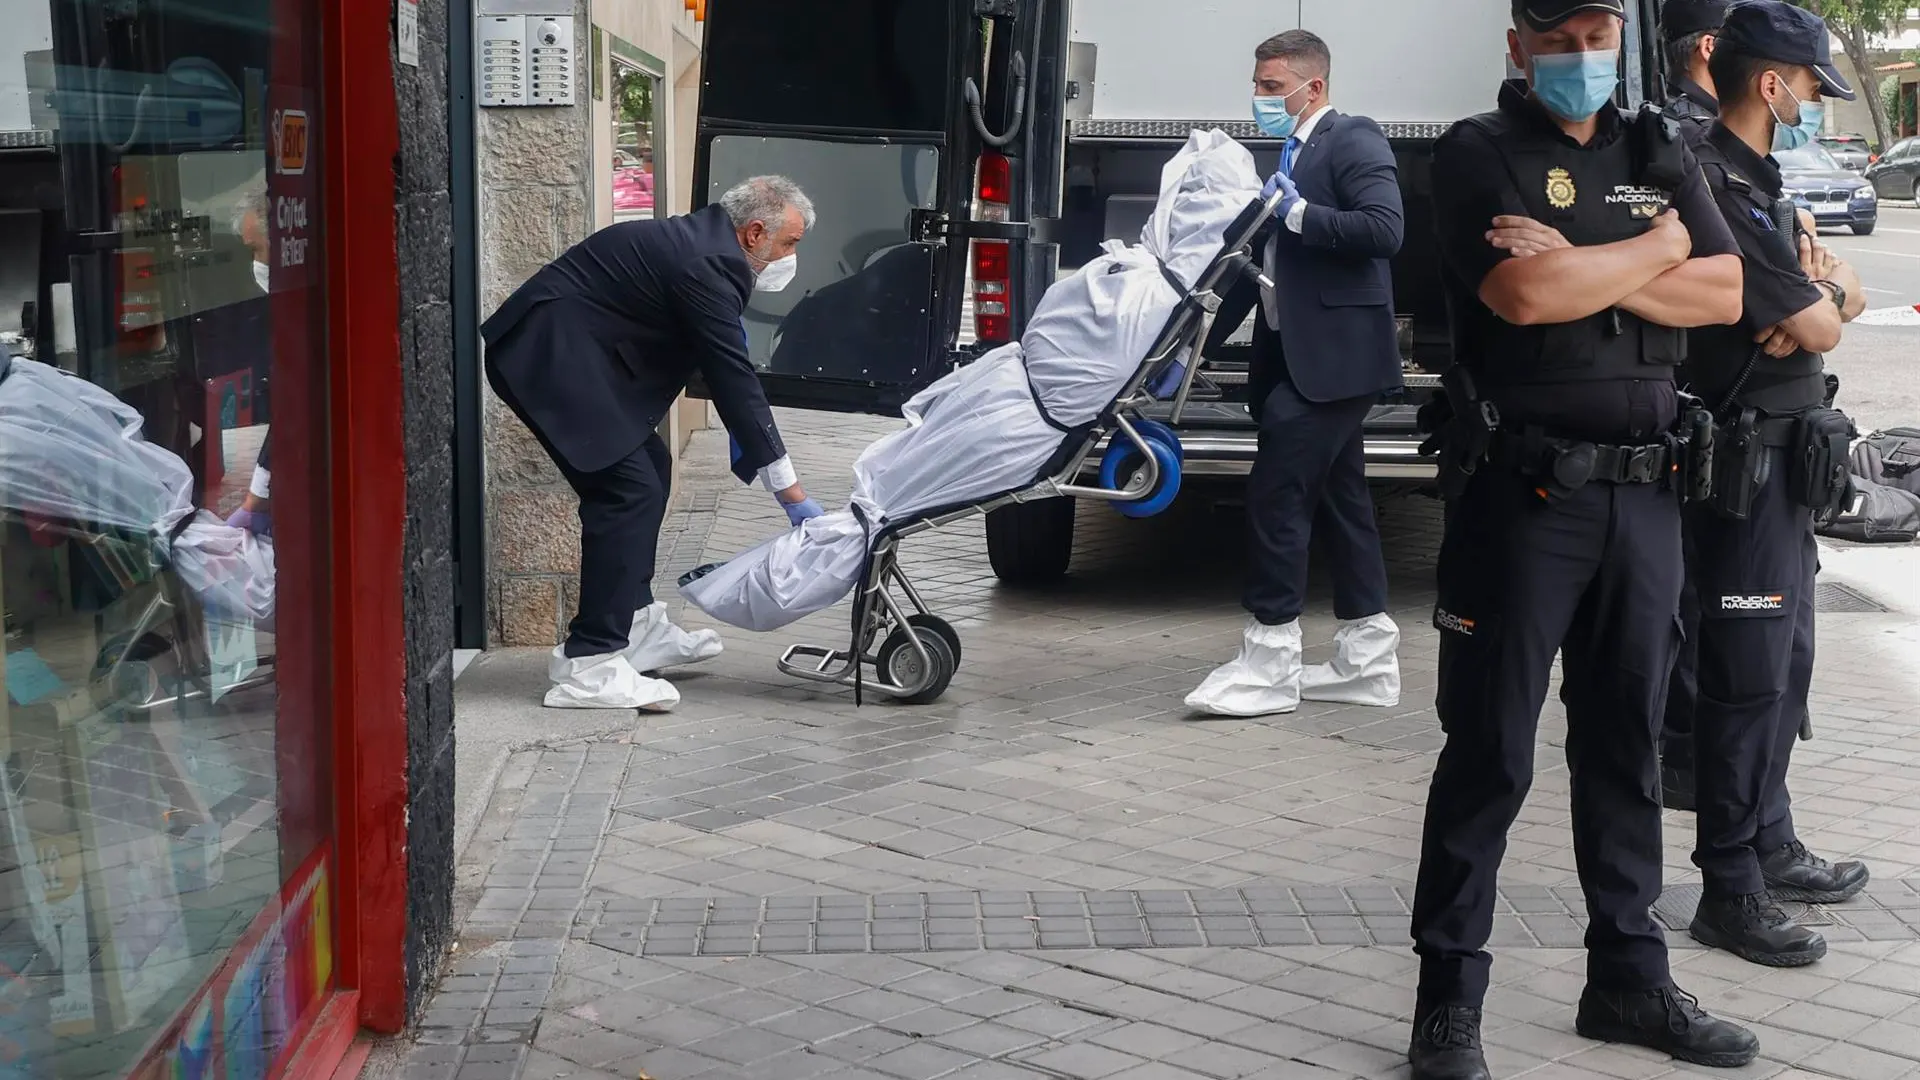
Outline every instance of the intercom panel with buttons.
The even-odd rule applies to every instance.
[[[512,14],[480,16],[477,28],[479,99],[481,106],[561,106],[576,104],[577,56],[575,45],[575,19],[572,15]]]

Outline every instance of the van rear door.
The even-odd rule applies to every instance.
[[[987,43],[976,0],[845,0],[832,4],[797,4],[789,0],[730,0],[710,6],[706,24],[692,204],[706,206],[739,180],[772,172],[792,177],[816,204],[817,222],[799,250],[798,277],[781,293],[754,293],[746,317],[750,352],[774,404],[842,411],[888,412],[950,369],[966,280],[976,162],[962,81],[982,70]]]

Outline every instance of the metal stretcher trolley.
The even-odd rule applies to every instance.
[[[1129,517],[1148,517],[1166,510],[1178,495],[1182,472],[1182,447],[1172,429],[1139,416],[1139,409],[1160,400],[1150,392],[1176,364],[1185,363],[1175,396],[1176,410],[1185,404],[1201,365],[1200,355],[1226,291],[1241,279],[1253,280],[1262,290],[1274,287],[1260,271],[1251,247],[1284,198],[1277,194],[1251,204],[1228,226],[1220,252],[1174,310],[1138,368],[1095,421],[1070,433],[1033,483],[998,496],[916,514],[872,530],[868,562],[853,595],[851,641],[845,649],[803,644],[789,646],[777,664],[782,672],[801,679],[874,690],[908,704],[929,704],[941,697],[957,671],[962,654],[961,638],[951,624],[931,612],[899,564],[899,545],[905,538],[1010,504],[1065,496],[1104,501]],[[1103,447],[1096,486],[1078,483],[1096,452]]]

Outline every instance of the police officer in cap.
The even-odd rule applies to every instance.
[[[1669,90],[1666,112],[1670,116],[1686,122],[1700,134],[1718,116],[1719,106],[1709,70],[1709,61],[1716,48],[1718,32],[1731,6],[1730,0],[1666,0],[1660,15],[1660,31],[1665,48]]]
[[[1853,100],[1856,94],[1831,63],[1828,28],[1817,15],[1778,0],[1755,0],[1730,12],[1712,61],[1712,77],[1721,94],[1721,116],[1695,148],[1710,189],[1744,256],[1744,314],[1738,324],[1693,331],[1686,374],[1717,415],[1715,498],[1685,510],[1690,569],[1700,600],[1698,690],[1694,727],[1698,835],[1694,860],[1704,874],[1705,895],[1690,929],[1692,937],[1758,963],[1778,967],[1812,964],[1827,952],[1825,940],[1785,915],[1776,900],[1830,903],[1848,899],[1866,886],[1869,870],[1858,861],[1831,865],[1797,841],[1789,810],[1785,775],[1800,725],[1805,673],[1810,674],[1816,547],[1813,516],[1844,499],[1845,488],[1796,465],[1811,455],[1844,453],[1850,424],[1823,405],[1827,394],[1821,353],[1840,343],[1843,325],[1864,308],[1858,274],[1795,226],[1772,152],[1805,146],[1821,129],[1824,96]]]
[[[1666,47],[1671,92],[1666,108],[1666,114],[1684,122],[1683,131],[1691,144],[1703,139],[1720,112],[1709,63],[1731,4],[1725,0],[1668,0],[1661,13],[1661,28]],[[1662,803],[1669,809],[1692,811],[1696,809],[1692,731],[1697,691],[1697,629],[1700,615],[1696,591],[1690,579],[1682,591],[1680,611],[1684,633],[1683,643],[1671,676],[1661,739]],[[1811,637],[1796,657],[1796,670],[1805,671],[1793,709],[1804,717],[1812,667]],[[1798,214],[1807,230],[1816,228],[1810,214],[1802,209]]]
[[[1651,109],[1634,118],[1614,107],[1625,14],[1622,0],[1515,0],[1508,50],[1526,78],[1503,87],[1497,110],[1456,124],[1436,145],[1430,175],[1458,367],[1447,383],[1453,419],[1445,428],[1448,501],[1434,623],[1441,632],[1436,708],[1447,737],[1431,785],[1411,928],[1421,967],[1410,1055],[1415,1080],[1477,1080],[1488,1076],[1479,1030],[1492,959],[1487,953],[1505,837],[1531,786],[1538,721],[1556,653],[1562,655],[1574,849],[1589,913],[1587,978],[1575,1025],[1588,1038],[1646,1046],[1698,1065],[1740,1067],[1758,1054],[1752,1033],[1709,1015],[1672,983],[1665,940],[1649,911],[1660,892],[1663,854],[1655,743],[1667,677],[1678,641],[1674,614],[1681,583],[1681,524],[1673,433],[1681,410],[1674,375],[1690,328],[1739,318],[1740,257],[1675,123]]]

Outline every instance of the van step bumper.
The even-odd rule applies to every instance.
[[[1245,477],[1250,473],[1257,449],[1257,433],[1249,428],[1245,432],[1208,430],[1179,432],[1184,456],[1183,473],[1190,477]],[[1413,435],[1368,433],[1365,437],[1366,475],[1371,480],[1432,483],[1437,477],[1436,459],[1417,454],[1422,437]],[[1100,459],[1107,445],[1104,439],[1083,469],[1083,481],[1098,473]]]
[[[1188,422],[1174,426],[1183,446],[1183,474],[1193,477],[1244,477],[1250,473],[1258,447],[1258,434],[1243,405],[1223,403],[1196,404],[1190,407]],[[1425,438],[1415,429],[1416,408],[1406,403],[1385,403],[1374,407],[1363,428],[1366,471],[1368,479],[1406,483],[1431,483],[1437,479],[1437,459],[1419,455],[1418,448]],[[1163,406],[1154,406],[1143,411],[1147,417],[1166,424],[1170,410]],[[1089,458],[1086,468],[1096,472],[1107,444],[1103,441]]]

